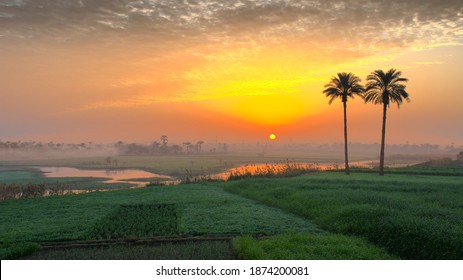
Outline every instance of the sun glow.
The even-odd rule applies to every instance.
[[[276,140],[277,138],[276,134],[273,133],[269,135],[269,139],[272,140]]]
[[[272,95],[244,96],[230,97],[203,102],[203,105],[206,105],[208,110],[216,111],[218,113],[228,115],[232,117],[240,119],[249,123],[270,128],[277,126],[287,125],[310,115],[317,114],[323,106],[315,106],[320,103],[314,101],[310,94],[274,94]]]

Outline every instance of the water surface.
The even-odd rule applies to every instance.
[[[127,183],[134,184],[138,186],[143,186],[147,184],[147,182],[138,182],[132,180],[139,179],[154,179],[158,178],[165,179],[172,179],[171,177],[141,170],[134,169],[112,170],[102,170],[104,169],[88,170],[80,169],[68,167],[38,167],[44,174],[45,177],[50,178],[78,177],[106,178],[108,179],[102,182],[105,183]]]

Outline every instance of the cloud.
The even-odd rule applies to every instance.
[[[348,47],[382,44],[397,46],[435,44],[462,43],[463,16],[463,6],[459,0],[431,0],[427,1],[415,0],[398,1],[358,0],[335,1],[287,0],[234,0],[226,1],[182,0],[125,0],[1,0],[0,11],[3,33],[20,38],[44,38],[62,41],[104,34],[104,37],[118,36],[133,37],[142,36],[146,38],[161,40],[171,40],[190,39],[212,40],[232,38],[236,40],[245,39],[264,40],[270,37],[287,36],[298,36],[312,38],[314,42],[328,40],[346,41]]]
[[[392,57],[398,53],[414,50],[422,50],[439,46],[463,44],[463,6],[460,0],[347,0],[341,1],[327,0],[65,0],[0,0],[0,47],[9,50],[0,52],[0,57],[7,56],[18,49],[49,50],[44,56],[57,56],[56,60],[69,59],[68,68],[76,67],[75,73],[92,71],[102,73],[100,77],[109,82],[112,88],[128,88],[137,93],[157,95],[161,92],[166,96],[152,99],[141,98],[142,102],[128,100],[104,102],[88,108],[117,107],[169,100],[197,100],[224,96],[268,94],[274,92],[296,92],[307,80],[323,79],[319,75],[333,69],[324,69],[324,64],[350,64],[354,60],[360,63],[380,62],[380,57]],[[161,80],[179,84],[178,88],[162,91],[153,83]],[[91,68],[80,61],[90,61],[90,57],[94,63]],[[55,45],[64,47],[58,52],[52,52]]]

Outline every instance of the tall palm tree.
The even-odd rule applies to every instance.
[[[344,131],[345,153],[345,169],[346,175],[350,175],[350,171],[348,161],[348,153],[347,112],[347,104],[348,98],[352,98],[356,95],[362,96],[364,89],[360,82],[360,78],[355,75],[351,73],[337,73],[337,76],[333,76],[328,84],[325,85],[325,89],[323,92],[326,96],[330,98],[329,103],[330,105],[336,98],[340,98],[343,104],[344,114]]]
[[[189,141],[183,143],[186,145],[186,152],[189,153],[191,146],[191,142],[187,142]]]
[[[367,76],[366,92],[364,98],[365,102],[370,102],[374,104],[383,104],[382,136],[381,140],[380,163],[379,175],[384,175],[384,155],[385,143],[386,121],[387,110],[391,102],[397,103],[399,109],[404,99],[408,102],[410,102],[409,95],[406,91],[406,86],[403,84],[409,80],[400,76],[403,74],[395,69],[391,69],[385,73],[381,70],[376,70]]]
[[[198,148],[199,150],[197,151],[201,152],[202,148],[202,144],[204,144],[204,141],[201,140],[197,142]]]

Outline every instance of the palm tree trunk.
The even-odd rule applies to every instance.
[[[345,170],[347,176],[348,174],[349,176],[350,172],[348,161],[348,146],[347,127],[347,105],[346,103],[348,102],[343,102],[344,112],[344,132],[345,150]]]
[[[384,175],[384,158],[385,142],[386,124],[387,105],[388,104],[384,104],[383,107],[383,113],[382,132],[381,146],[380,157],[380,167],[379,173],[380,175]]]

